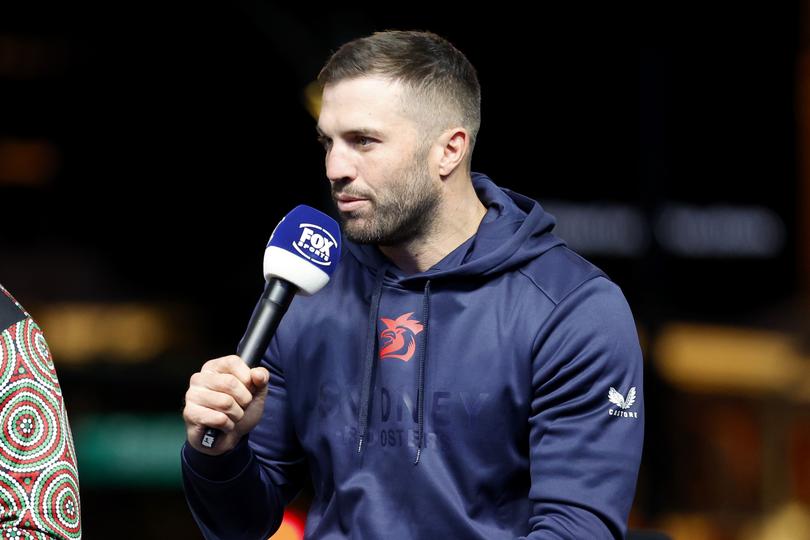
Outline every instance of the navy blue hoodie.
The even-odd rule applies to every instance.
[[[643,440],[642,358],[632,314],[619,287],[550,232],[556,221],[535,201],[497,186],[484,175],[472,173],[473,185],[487,212],[475,235],[426,272],[405,275],[374,246],[350,244],[329,284],[315,296],[295,298],[263,358],[271,376],[264,415],[259,425],[230,452],[213,458],[184,445],[182,456],[184,484],[189,506],[206,539],[265,539],[279,527],[284,507],[308,481],[315,492],[304,531],[306,539],[623,539],[635,488]]]

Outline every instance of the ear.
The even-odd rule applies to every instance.
[[[461,127],[455,127],[444,131],[438,138],[437,145],[441,150],[441,154],[438,160],[438,172],[443,177],[449,176],[464,160],[469,150],[469,135],[465,128]]]

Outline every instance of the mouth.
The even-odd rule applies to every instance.
[[[367,199],[343,195],[339,195],[335,197],[335,201],[340,212],[350,212],[359,209],[370,201]]]

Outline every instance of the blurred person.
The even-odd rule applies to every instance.
[[[81,528],[79,487],[76,456],[71,432],[61,390],[50,351],[41,330],[31,317],[4,287],[0,285],[0,418],[0,529],[3,539],[81,539]]]
[[[536,201],[497,185],[485,175],[471,171],[471,156],[480,124],[480,88],[475,70],[464,55],[443,38],[429,32],[386,31],[348,42],[332,55],[317,78],[324,88],[317,130],[325,151],[326,172],[348,246],[329,284],[315,296],[295,298],[258,367],[250,369],[235,355],[212,359],[191,377],[183,412],[188,437],[181,454],[187,502],[206,539],[268,538],[279,526],[285,507],[308,481],[315,492],[305,527],[306,538],[481,539],[521,538],[622,539],[635,490],[643,438],[642,358],[632,314],[618,285],[551,233],[556,221]],[[199,444],[207,426],[223,431],[213,450]],[[527,125],[526,134],[536,133],[538,126]]]

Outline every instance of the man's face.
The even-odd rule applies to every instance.
[[[346,237],[355,242],[387,246],[396,245],[425,233],[432,224],[441,195],[441,181],[431,174],[429,164],[430,141],[420,141],[420,130],[414,121],[406,117],[401,104],[405,89],[398,83],[375,77],[364,77],[339,82],[325,87],[318,125],[319,137],[326,150],[326,173],[331,183],[332,196],[338,210]]]

